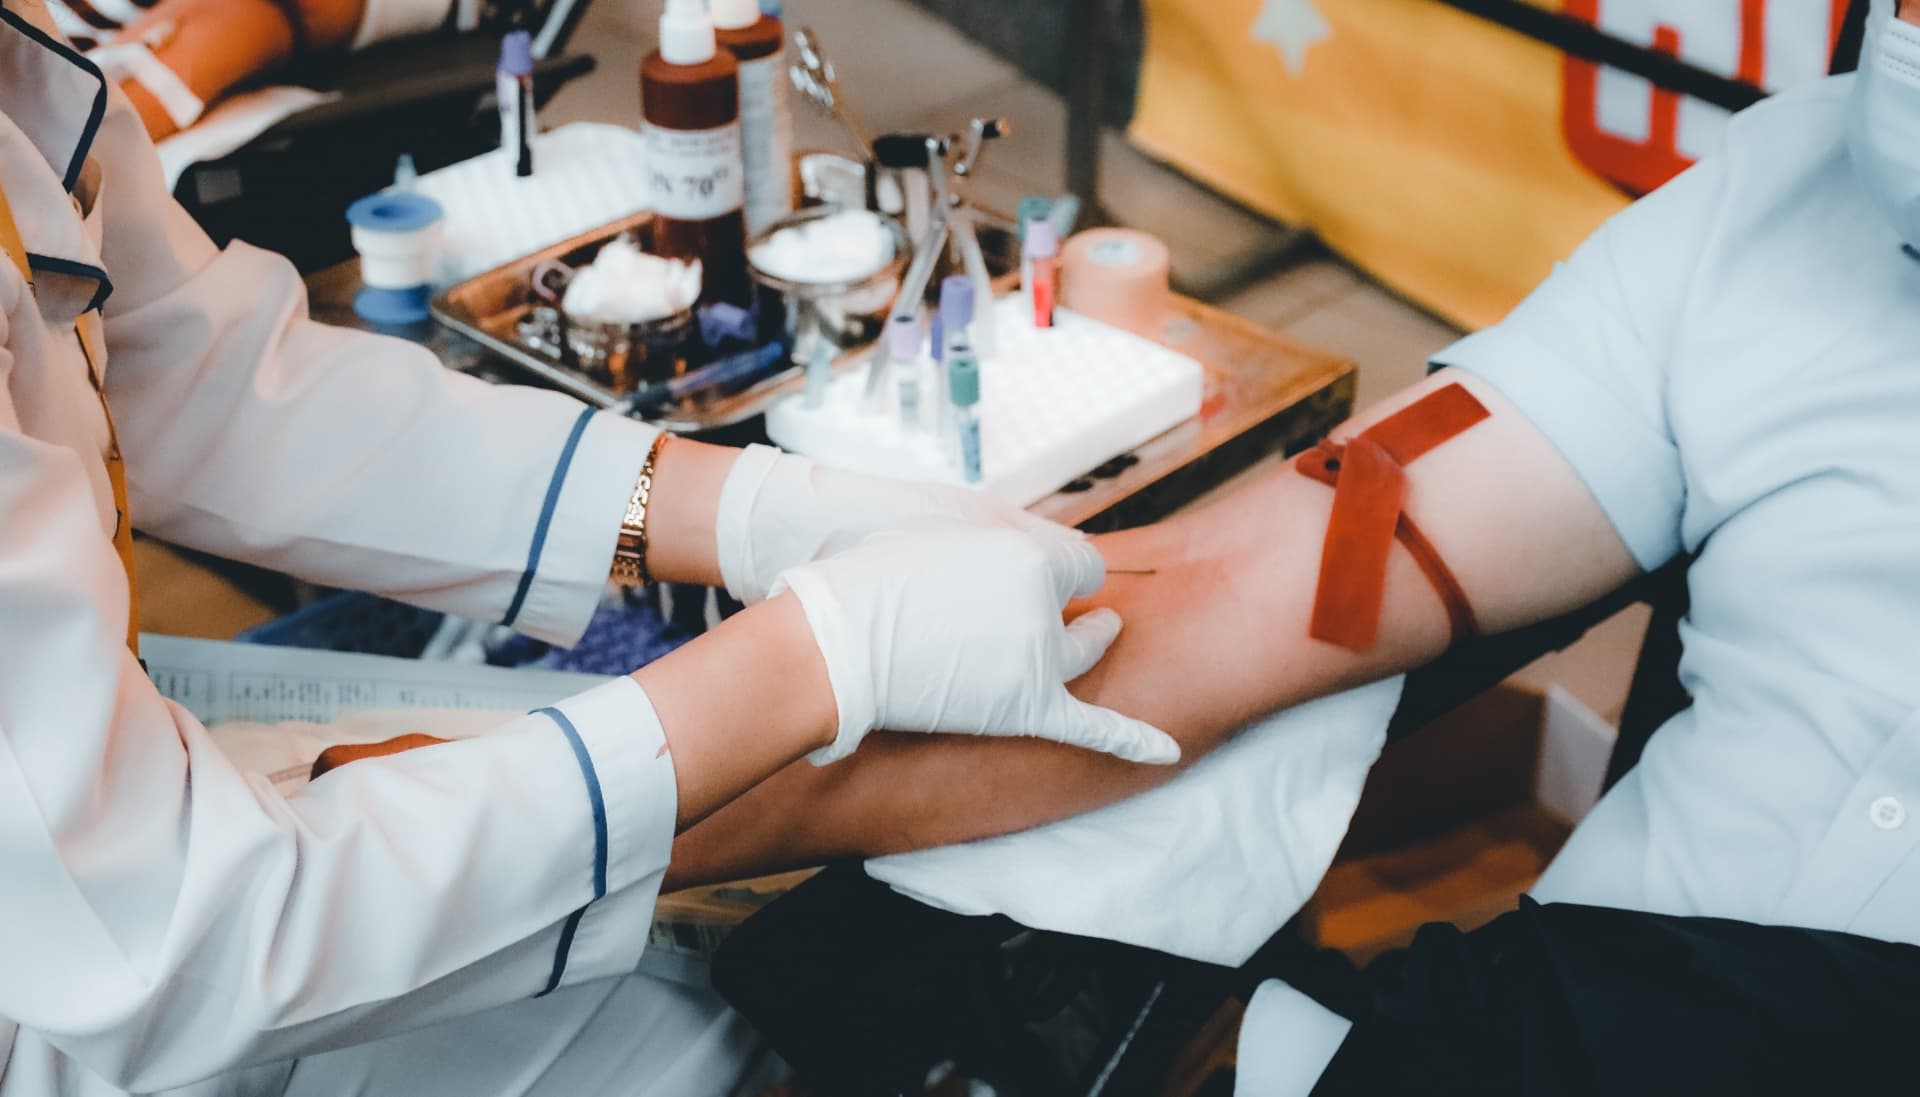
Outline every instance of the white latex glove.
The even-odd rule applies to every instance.
[[[1061,612],[1071,598],[1093,593],[1104,583],[1105,562],[1085,540],[1057,538],[1043,543],[1019,531],[962,526],[949,522],[881,532],[834,556],[781,573],[771,587],[774,594],[790,588],[798,598],[825,661],[840,717],[836,740],[809,757],[818,766],[848,756],[872,729],[1034,737],[1068,743],[1138,762],[1171,763],[1180,758],[1178,743],[1151,725],[1078,700],[1065,687],[1096,664],[1119,634],[1122,619],[1110,609],[1095,610],[1063,625]]]
[[[951,486],[882,479],[827,467],[765,445],[749,446],[735,461],[721,490],[716,523],[717,558],[727,590],[743,603],[752,604],[767,598],[775,578],[784,570],[833,555],[875,532],[930,520],[1021,530],[1041,540],[1083,540],[1082,534],[975,491]]]

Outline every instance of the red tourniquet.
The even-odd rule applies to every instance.
[[[1478,625],[1463,589],[1427,539],[1404,513],[1407,464],[1487,418],[1491,413],[1460,384],[1452,384],[1391,415],[1344,444],[1324,440],[1299,458],[1295,466],[1301,473],[1335,488],[1333,508],[1325,541],[1309,636],[1360,652],[1371,650],[1377,639],[1388,562],[1395,539],[1407,549],[1445,604],[1455,642],[1478,633]]]

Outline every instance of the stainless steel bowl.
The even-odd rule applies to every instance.
[[[760,269],[751,262],[754,250],[779,232],[849,212],[839,207],[823,206],[800,211],[781,219],[753,238],[748,248],[750,274],[759,290],[761,313],[777,312],[791,359],[799,363],[809,360],[823,340],[834,355],[872,342],[880,336],[899,287],[911,250],[904,231],[893,218],[871,214],[886,229],[893,246],[890,260],[861,279],[842,282],[803,282],[784,279]]]
[[[696,317],[687,309],[658,320],[636,324],[614,324],[571,320],[559,306],[536,303],[517,324],[517,334],[525,344],[564,363],[618,393],[629,393],[644,383],[667,380],[683,371],[687,349],[693,341]]]

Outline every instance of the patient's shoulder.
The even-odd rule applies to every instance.
[[[1729,197],[1740,197],[1763,204],[1783,194],[1799,191],[1808,181],[1825,177],[1838,181],[1846,172],[1846,113],[1854,82],[1852,73],[1823,79],[1776,94],[1735,115],[1729,122],[1722,146],[1711,158],[1720,160],[1729,180]]]
[[[1719,275],[1729,262],[1753,260],[1764,254],[1804,252],[1808,242],[1831,239],[1834,218],[1852,221],[1867,211],[1846,155],[1845,119],[1853,78],[1829,77],[1766,99],[1731,118],[1719,146],[1689,169],[1617,215],[1602,232],[1609,250],[1625,269],[1664,287],[1663,293],[1677,293],[1704,274]]]

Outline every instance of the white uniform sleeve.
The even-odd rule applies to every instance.
[[[1609,220],[1498,325],[1467,337],[1434,357],[1435,363],[1466,369],[1495,385],[1558,447],[1587,485],[1642,568],[1653,570],[1680,552],[1685,485],[1681,460],[1666,410],[1674,346],[1700,256],[1721,203],[1724,175],[1720,157],[1709,158]]]
[[[324,584],[367,590],[473,618],[501,621],[531,635],[566,645],[578,638],[605,586],[624,507],[656,431],[621,416],[592,413],[570,398],[529,388],[488,385],[444,369],[427,350],[406,342],[321,325],[308,320],[302,281],[285,259],[238,243],[219,252],[165,192],[150,144],[117,92],[94,150],[102,162],[103,258],[114,287],[106,302],[107,390],[120,429],[137,525],[169,541],[288,572]]]
[[[92,504],[83,457],[24,434],[0,392],[0,773],[0,1016],[32,1030],[114,1085],[139,1092],[179,1085],[248,1064],[306,1055],[537,995],[560,984],[627,973],[638,963],[673,837],[676,797],[672,761],[645,693],[624,678],[466,741],[346,765],[288,798],[234,769],[191,715],[160,698],[124,646],[124,623],[101,608],[126,605],[125,578]],[[0,378],[12,365],[0,348]]]

